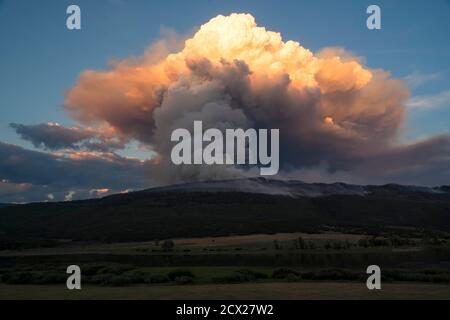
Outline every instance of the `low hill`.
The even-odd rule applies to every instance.
[[[158,188],[88,200],[56,203],[37,203],[11,206],[0,208],[0,248],[9,248],[52,245],[69,240],[76,241],[143,241],[157,239],[260,233],[293,232],[315,232],[323,230],[339,230],[349,232],[386,232],[406,230],[412,232],[427,230],[431,232],[450,232],[450,195],[448,187],[431,188],[393,185],[377,186],[359,186],[343,184],[309,184],[299,181],[285,181],[256,178],[227,181],[205,182]]]

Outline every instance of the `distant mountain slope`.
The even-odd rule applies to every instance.
[[[139,241],[180,237],[192,237],[237,234],[314,231],[333,228],[338,230],[353,231],[389,230],[393,227],[411,230],[437,230],[450,232],[450,195],[448,187],[434,188],[408,187],[395,185],[377,186],[357,186],[342,184],[308,184],[298,181],[282,181],[256,178],[227,181],[195,183],[159,188],[89,200],[57,203],[39,203],[24,205],[17,205],[0,208],[0,248],[46,245],[56,240],[71,239],[77,241]]]
[[[448,193],[450,191],[444,187],[438,187],[432,188],[428,187],[406,186],[391,184],[380,186],[364,186],[341,183],[326,184],[324,183],[307,183],[296,180],[285,180],[269,179],[261,177],[259,178],[253,178],[230,180],[224,180],[188,183],[163,187],[159,187],[145,190],[151,192],[239,192],[263,194],[278,195],[283,195],[295,197],[318,197],[332,195],[359,195],[363,196],[373,193],[385,192],[390,193]]]

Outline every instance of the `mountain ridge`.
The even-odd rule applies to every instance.
[[[440,193],[446,193],[450,192],[450,186],[429,187],[423,186],[394,184],[374,185],[364,185],[350,184],[341,182],[327,183],[308,183],[300,180],[284,179],[286,180],[261,177],[247,178],[224,180],[218,180],[191,182],[177,184],[146,189],[141,191],[149,192],[233,192],[256,193],[278,195],[284,195],[296,197],[300,196],[309,197],[317,197],[331,195],[351,194],[364,196],[370,193],[377,192],[381,190],[401,192]]]
[[[358,186],[342,184],[307,184],[297,181],[282,181],[257,178],[234,181],[221,181],[178,185],[156,188],[93,199],[63,202],[34,203],[0,208],[0,249],[32,247],[65,243],[67,239],[74,241],[105,242],[146,241],[160,239],[220,236],[243,234],[298,232],[320,232],[324,230],[338,230],[351,233],[377,234],[402,233],[407,232],[408,236],[417,237],[432,233],[443,233],[450,236],[450,187],[435,188],[393,185],[375,186]],[[241,186],[240,191],[236,191],[235,185]],[[258,193],[252,188],[256,186]]]
[[[35,203],[60,203],[95,200],[113,197],[121,197],[126,194],[168,192],[173,192],[196,193],[200,192],[211,193],[215,192],[224,193],[247,193],[286,196],[295,198],[302,197],[312,198],[317,197],[322,197],[334,195],[353,195],[366,196],[371,194],[388,193],[426,193],[441,194],[450,193],[450,185],[445,185],[432,187],[413,185],[406,185],[391,183],[379,185],[362,185],[339,182],[328,183],[320,182],[305,182],[301,180],[289,179],[278,179],[262,177],[251,177],[246,178],[215,180],[187,182],[153,187],[121,193],[110,194],[103,197],[81,199],[66,201],[49,201],[25,203],[0,203],[0,208],[17,205],[25,205]]]

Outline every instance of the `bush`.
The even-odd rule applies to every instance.
[[[128,285],[133,284],[133,280],[129,277],[125,275],[107,274],[100,274],[93,276],[90,280],[91,283],[96,284],[103,286],[124,286]]]
[[[248,279],[248,281],[252,281],[262,279],[266,279],[268,276],[264,273],[248,269],[243,269],[235,271],[235,273],[239,273],[240,274],[244,277]]]
[[[115,264],[111,264],[113,265],[108,265],[101,267],[103,268],[98,269],[96,273],[99,274],[113,274],[120,275],[126,272],[134,269],[133,266],[127,265]],[[84,272],[82,268],[82,273]]]
[[[301,275],[296,275],[291,273],[287,275],[286,280],[290,282],[296,282],[302,280],[302,279]]]
[[[287,268],[279,268],[275,270],[274,270],[272,274],[272,278],[275,279],[286,279],[289,275],[300,276],[302,275],[298,272],[294,270]]]
[[[155,284],[166,283],[170,281],[169,277],[165,275],[154,274],[156,275],[152,275],[146,278],[145,281],[147,283]]]
[[[214,281],[212,282],[221,283],[240,283],[249,281],[248,278],[247,278],[241,274],[236,272],[234,272],[229,275],[222,277],[218,277],[211,279]]]
[[[170,251],[174,248],[175,244],[174,244],[173,240],[166,240],[162,243],[161,248],[165,251]]]
[[[369,243],[367,239],[363,238],[364,239],[359,239],[358,242],[358,246],[366,248],[369,246]]]
[[[33,282],[34,278],[35,278],[33,273],[29,272],[9,272],[2,275],[2,282],[6,283],[7,284],[29,284]]]
[[[92,276],[88,281],[89,283],[101,285],[108,285],[112,276],[114,276],[111,274],[99,274]]]
[[[194,278],[189,276],[180,276],[175,278],[175,283],[178,285],[185,285],[194,283]]]
[[[247,269],[243,269],[235,271],[229,275],[224,277],[214,278],[213,280],[214,282],[225,283],[238,283],[255,281],[259,279],[263,279],[267,278],[267,275],[263,273]]]
[[[144,283],[148,275],[146,272],[138,270],[132,270],[125,273],[124,272],[124,276],[128,277],[132,283]]]
[[[190,270],[184,269],[176,269],[178,270],[174,270],[168,273],[168,277],[171,281],[175,281],[176,278],[181,277],[188,277],[195,278],[195,276]]]
[[[65,272],[58,272],[52,271],[46,272],[42,272],[34,271],[36,272],[28,271],[10,271],[12,272],[7,272],[2,275],[1,279],[3,283],[10,284],[58,284],[65,283],[67,278]]]
[[[129,277],[125,275],[115,275],[110,278],[110,280],[109,285],[114,286],[126,286],[132,284],[133,284],[133,280]]]
[[[87,264],[89,265],[85,265],[81,266],[82,274],[86,276],[92,276],[96,275],[99,270],[103,269],[107,266],[99,264],[98,264]]]
[[[361,279],[361,274],[344,270],[338,269],[327,269],[325,270],[321,270],[317,272],[313,272],[304,274],[304,279],[317,280],[332,280],[336,281],[341,280],[357,280]]]
[[[36,276],[34,277],[33,282],[35,284],[59,284],[64,283],[66,282],[67,278],[66,274],[60,273],[51,273],[47,272]]]
[[[450,283],[450,274],[442,272],[435,271],[431,273],[429,269],[421,272],[408,272],[396,270],[388,270],[382,273],[382,280],[387,281],[404,281],[421,282]]]

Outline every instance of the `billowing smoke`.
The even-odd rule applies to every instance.
[[[204,25],[176,51],[171,53],[160,42],[140,59],[130,59],[119,62],[109,71],[84,71],[80,76],[77,84],[67,92],[64,105],[74,118],[86,125],[105,125],[112,128],[120,141],[135,139],[153,149],[158,155],[149,167],[149,176],[161,183],[222,178],[253,173],[233,167],[185,166],[175,168],[170,161],[170,133],[177,128],[192,128],[193,120],[203,120],[203,128],[280,128],[280,159],[283,172],[301,172],[310,168],[325,167],[328,172],[351,172],[356,169],[362,176],[369,160],[402,154],[397,139],[405,117],[405,103],[410,94],[402,81],[390,78],[389,73],[364,66],[360,59],[340,48],[329,48],[315,54],[294,41],[283,41],[280,34],[258,26],[250,14],[232,14],[228,16],[217,16]],[[384,167],[376,166],[383,173],[390,164],[388,160]],[[441,159],[449,160],[447,147]]]

